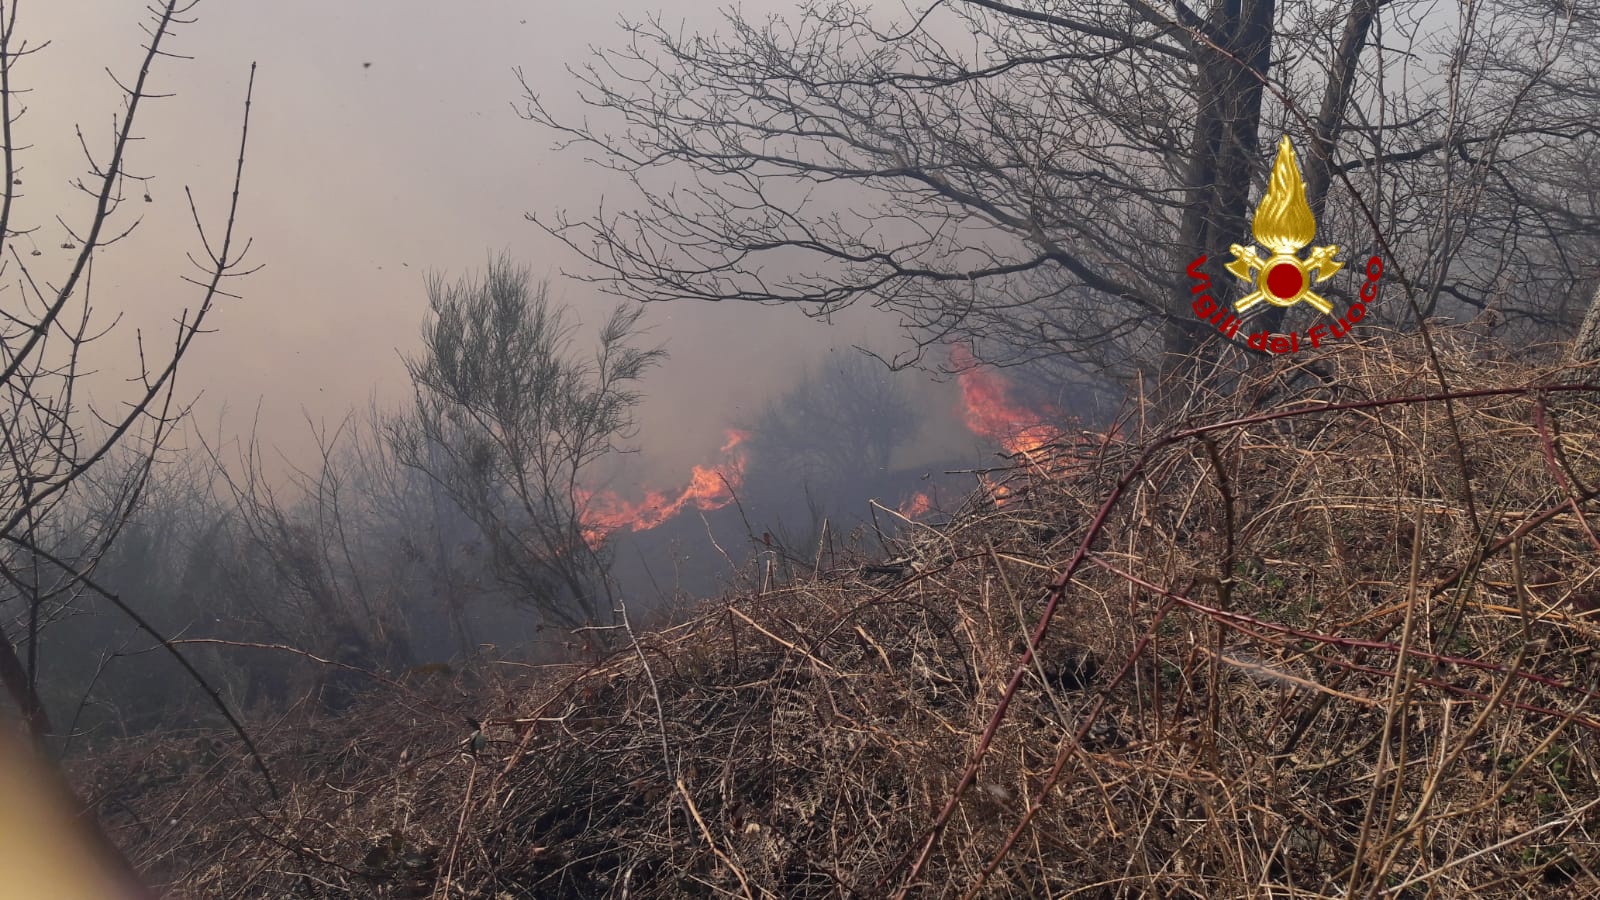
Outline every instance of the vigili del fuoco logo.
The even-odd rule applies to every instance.
[[[1342,337],[1365,316],[1367,305],[1376,299],[1378,281],[1382,273],[1382,259],[1374,254],[1366,263],[1366,279],[1359,290],[1359,297],[1342,315],[1334,316],[1334,306],[1313,288],[1345,267],[1337,258],[1338,245],[1314,246],[1303,259],[1301,253],[1316,237],[1316,222],[1306,198],[1305,187],[1291,141],[1286,135],[1281,139],[1268,186],[1255,211],[1252,223],[1253,238],[1271,253],[1264,259],[1255,246],[1230,245],[1233,260],[1224,267],[1250,288],[1230,310],[1220,305],[1206,292],[1212,284],[1202,268],[1208,257],[1202,255],[1186,268],[1194,282],[1192,309],[1198,318],[1217,327],[1222,335],[1235,340],[1241,325],[1240,316],[1263,302],[1287,309],[1302,302],[1332,319],[1318,323],[1301,333],[1273,334],[1263,331],[1248,335],[1247,343],[1252,349],[1279,354],[1298,351],[1304,346],[1315,348],[1324,340]]]

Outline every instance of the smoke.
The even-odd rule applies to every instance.
[[[380,405],[400,404],[408,396],[400,354],[413,351],[426,307],[425,276],[435,270],[451,278],[480,271],[491,253],[502,250],[552,279],[553,293],[593,328],[615,301],[562,272],[583,273],[582,261],[523,218],[528,211],[586,213],[621,185],[573,152],[554,152],[551,136],[515,116],[517,65],[558,110],[580,113],[575,83],[563,67],[581,62],[585,47],[620,41],[617,16],[643,14],[647,4],[619,2],[531,7],[509,0],[460,6],[417,2],[387,4],[383,29],[357,9],[293,0],[274,4],[201,3],[196,24],[178,30],[172,49],[193,59],[161,59],[151,87],[176,96],[149,104],[130,160],[152,202],[133,186],[122,224],[146,216],[138,230],[97,262],[94,296],[106,325],[115,310],[127,316],[111,338],[130,367],[137,361],[136,329],[162,336],[190,297],[185,253],[201,251],[183,190],[191,186],[203,221],[218,228],[235,159],[249,61],[260,62],[239,224],[262,271],[229,286],[243,297],[223,304],[183,370],[180,388],[200,397],[195,422],[226,439],[255,425],[289,462],[305,462],[314,449],[307,421],[334,423],[375,396]],[[896,339],[896,323],[868,309],[848,310],[830,327],[791,309],[678,304],[651,309],[645,318],[672,358],[648,380],[634,449],[616,490],[668,484],[715,457],[726,427],[782,392],[804,366],[856,345],[883,346]],[[43,254],[29,264],[48,279],[67,261],[57,211],[71,225],[88,213],[70,180],[86,174],[73,125],[82,124],[90,147],[98,152],[119,99],[102,66],[128,78],[142,38],[137,8],[101,0],[89,5],[33,4],[18,17],[29,40],[55,42],[17,69],[22,86],[38,89],[22,127],[25,194],[13,226],[41,228],[33,237]],[[715,10],[686,5],[679,12],[693,29],[716,26]],[[100,391],[116,391],[118,373],[109,373]],[[933,418],[949,407],[937,402],[925,410]]]
[[[314,462],[313,426],[333,425],[370,402],[396,409],[410,396],[401,357],[414,352],[426,307],[425,277],[473,275],[502,249],[551,280],[553,297],[571,308],[582,347],[615,302],[585,280],[584,261],[524,219],[527,212],[588,214],[626,184],[586,162],[582,152],[555,152],[551,135],[516,117],[517,67],[556,113],[583,114],[567,65],[583,62],[584,47],[618,43],[617,13],[641,13],[629,3],[563,5],[534,11],[511,0],[474,4],[470,13],[430,2],[393,3],[382,30],[353,10],[298,0],[279,4],[200,4],[197,23],[178,30],[173,50],[193,59],[162,59],[151,88],[176,95],[147,106],[130,170],[149,179],[132,189],[122,224],[146,217],[132,236],[105,251],[95,266],[95,305],[126,317],[112,337],[130,368],[137,362],[137,333],[164,336],[189,297],[185,254],[201,251],[184,191],[191,188],[203,223],[216,229],[226,208],[250,59],[259,63],[239,222],[260,271],[228,286],[242,296],[219,307],[180,375],[180,394],[199,395],[193,422],[216,444],[253,431],[268,448],[267,475]],[[647,310],[648,341],[665,345],[670,358],[646,379],[635,433],[589,486],[597,528],[658,526],[676,510],[708,511],[728,501],[716,488],[742,466],[725,447],[729,429],[757,418],[806,376],[866,347],[889,355],[902,344],[898,321],[863,304],[817,322],[795,308],[675,302]],[[87,213],[70,181],[84,174],[73,123],[83,123],[91,150],[119,99],[102,66],[126,76],[142,36],[136,11],[102,0],[90,11],[46,4],[27,7],[20,18],[30,40],[55,42],[17,70],[22,87],[38,87],[23,127],[25,190],[15,224],[39,227],[34,271],[47,279],[67,262],[57,211],[71,224]],[[915,418],[916,436],[898,446],[890,470],[922,474],[976,461],[1016,437],[1000,434],[1024,417],[997,374],[936,382],[910,371],[895,377]],[[864,506],[846,487],[898,503],[902,487],[840,480],[828,504]],[[691,30],[716,27],[715,11],[688,5],[676,12]],[[114,395],[121,373],[109,369],[95,390]]]

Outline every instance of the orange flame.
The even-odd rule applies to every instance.
[[[1034,411],[1012,401],[1009,381],[993,370],[974,368],[974,357],[963,347],[954,344],[951,349],[951,362],[959,369],[958,382],[962,392],[963,416],[967,428],[975,434],[995,442],[1011,455],[1028,454],[1059,439],[1063,433],[1056,427],[1043,423],[1045,419],[1066,419],[1065,414],[1053,409]]]
[[[734,500],[731,490],[741,486],[746,459],[739,446],[748,436],[743,432],[729,428],[720,451],[724,458],[720,464],[712,466],[696,465],[692,469],[688,485],[674,496],[662,491],[650,490],[641,501],[630,501],[613,492],[580,492],[584,538],[592,546],[597,546],[611,533],[618,530],[642,531],[652,529],[671,519],[687,508],[709,511],[721,508]]]
[[[652,489],[639,501],[629,501],[614,492],[579,492],[584,541],[597,548],[609,534],[619,530],[641,531],[653,529],[689,508],[706,511],[722,508],[733,501],[732,491],[742,486],[746,457],[740,446],[747,434],[728,428],[719,465],[694,465],[687,486],[674,495]],[[1064,432],[1046,419],[1065,423],[1070,417],[1052,406],[1033,411],[1012,398],[1010,381],[994,370],[975,368],[975,358],[964,348],[958,345],[951,347],[951,363],[959,369],[963,422],[972,433],[994,442],[1012,456],[1024,455],[1053,475],[1063,467],[1057,462],[1034,459],[1034,453],[1064,438]],[[912,519],[922,517],[932,510],[932,495],[921,491],[899,505],[900,514]],[[998,505],[1015,493],[1008,485],[980,478]]]
[[[901,504],[897,511],[904,517],[908,519],[918,519],[932,510],[932,499],[929,492],[919,492]]]
[[[951,364],[959,370],[958,381],[961,392],[961,411],[964,423],[971,433],[995,443],[1012,456],[1025,456],[1038,471],[1053,475],[1063,473],[1066,467],[1051,454],[1038,452],[1064,439],[1066,433],[1046,420],[1065,423],[1071,417],[1054,407],[1032,410],[1013,399],[1011,382],[995,370],[978,368],[972,354],[961,345],[951,345]],[[900,504],[898,511],[907,518],[915,519],[926,515],[932,508],[931,494],[922,491]],[[1016,494],[1016,490],[1007,484],[981,474],[978,481],[998,507]]]

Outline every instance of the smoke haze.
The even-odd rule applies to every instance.
[[[576,151],[554,152],[553,136],[516,116],[516,66],[558,112],[582,113],[567,66],[584,64],[588,47],[619,44],[618,17],[643,17],[650,7],[620,0],[581,4],[387,2],[334,4],[295,0],[240,4],[204,2],[164,49],[193,58],[160,60],[151,89],[176,95],[144,106],[130,170],[152,180],[128,186],[122,224],[146,216],[136,233],[98,258],[93,290],[98,308],[126,312],[112,339],[133,364],[135,326],[155,340],[197,293],[178,278],[192,271],[183,254],[200,252],[183,188],[191,187],[203,222],[219,231],[226,208],[250,63],[259,63],[238,232],[254,241],[248,260],[265,268],[231,286],[243,299],[224,301],[181,371],[180,394],[202,394],[195,427],[229,440],[249,430],[258,411],[262,443],[301,461],[313,446],[305,419],[332,424],[373,397],[383,406],[405,399],[404,354],[413,352],[426,306],[425,275],[472,276],[499,249],[554,280],[554,294],[587,323],[597,323],[615,301],[560,271],[582,271],[583,262],[524,219],[525,212],[592,211],[598,199],[625,193]],[[896,323],[869,309],[849,310],[825,326],[792,309],[681,303],[652,307],[645,318],[672,358],[648,378],[630,479],[670,482],[716,456],[726,426],[753,415],[800,373],[858,345],[893,348]],[[143,7],[106,0],[25,4],[20,18],[32,43],[52,42],[17,70],[33,112],[22,119],[24,195],[17,216],[42,254],[27,261],[45,279],[59,279],[71,257],[56,211],[68,209],[67,224],[78,225],[93,211],[70,185],[87,170],[73,127],[81,125],[91,151],[103,154],[121,100],[104,67],[129,80],[137,73]],[[930,430],[916,453],[963,440],[953,387],[907,375],[905,379]],[[692,30],[716,27],[716,13],[696,3],[663,14]]]

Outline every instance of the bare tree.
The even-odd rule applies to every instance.
[[[1600,361],[1600,287],[1596,292],[1582,321],[1572,346],[1571,355],[1574,361],[1585,362]]]
[[[213,447],[205,448],[225,494],[217,502],[226,509],[225,525],[238,557],[222,565],[241,620],[267,632],[274,642],[332,660],[339,665],[326,667],[319,678],[324,705],[338,707],[363,683],[357,671],[397,670],[413,663],[409,633],[394,585],[387,578],[396,561],[385,557],[392,548],[376,545],[380,533],[368,484],[350,485],[364,463],[381,465],[392,460],[370,458],[377,442],[369,424],[348,418],[335,429],[310,424],[319,452],[314,467],[293,467],[286,476],[269,480],[255,436],[241,449],[236,465],[228,466]],[[421,519],[406,526],[425,531],[431,523]]]
[[[818,371],[808,372],[748,424],[749,437],[745,444],[754,466],[771,468],[818,488],[887,472],[895,450],[913,435],[919,423],[904,391],[888,372],[861,354],[850,354],[829,362]]]
[[[450,638],[414,643],[415,651],[454,654],[467,661],[476,656],[479,648],[469,620],[469,608],[480,601],[497,601],[493,573],[485,570],[482,535],[470,516],[425,472],[402,464],[383,429],[389,417],[374,408],[368,413],[364,424],[350,435],[341,458],[347,488],[356,496],[343,515],[352,521],[340,543],[356,545],[355,556],[373,568],[366,576],[366,590],[390,597],[405,611],[412,635],[425,639],[443,624]]]
[[[1486,309],[1539,328],[1570,328],[1571,319],[1551,314],[1570,298],[1506,289],[1521,280],[1563,291],[1583,264],[1560,254],[1573,226],[1596,221],[1546,189],[1544,175],[1596,141],[1594,3],[1482,0],[1445,10],[1420,0],[1133,0],[938,0],[897,19],[849,1],[804,3],[796,14],[758,22],[728,11],[725,34],[688,35],[657,20],[626,26],[629,42],[575,71],[592,116],[563,119],[525,82],[527,116],[630,180],[636,203],[608,202],[605,215],[529,214],[597,267],[582,273],[617,295],[644,300],[705,299],[804,304],[820,315],[861,300],[898,313],[912,342],[902,364],[937,342],[972,340],[989,363],[1049,359],[1068,378],[1094,372],[1122,380],[1168,353],[1186,353],[1218,334],[1194,315],[1184,267],[1204,254],[1219,276],[1230,244],[1248,241],[1250,215],[1280,133],[1294,136],[1319,234],[1349,261],[1382,252],[1389,282],[1407,286],[1374,309],[1374,320],[1401,323],[1426,314],[1472,315]],[[1313,312],[1263,307],[1262,328],[1304,325]],[[1353,300],[1353,287],[1334,285],[1332,299]]]
[[[417,394],[412,412],[392,421],[388,431],[399,461],[432,477],[481,530],[498,576],[516,591],[522,601],[555,623],[571,626],[595,622],[608,610],[604,542],[585,526],[587,491],[582,479],[596,462],[633,434],[638,382],[665,352],[636,347],[642,308],[617,306],[599,329],[597,350],[591,361],[576,356],[566,308],[551,303],[546,284],[533,285],[529,271],[502,256],[492,259],[482,280],[447,281],[436,275],[427,283],[432,315],[423,330],[423,351],[406,362]]]
[[[105,248],[129,236],[140,220],[125,203],[151,200],[147,179],[130,166],[145,102],[160,95],[153,82],[158,62],[171,55],[161,48],[176,27],[186,23],[196,3],[173,1],[151,6],[142,61],[133,77],[110,76],[123,94],[108,146],[96,149],[80,129],[78,137],[86,158],[86,174],[71,183],[82,195],[82,208],[53,210],[32,206],[21,191],[25,143],[19,125],[24,112],[19,68],[46,44],[28,40],[18,26],[18,3],[0,5],[0,261],[3,313],[0,317],[0,574],[11,591],[0,598],[9,628],[0,629],[0,678],[38,734],[51,728],[38,694],[40,631],[52,605],[96,584],[88,574],[138,499],[163,444],[187,409],[174,380],[179,364],[199,334],[227,278],[249,274],[241,265],[246,249],[235,236],[251,90],[244,93],[245,125],[239,137],[230,198],[224,205],[219,227],[205,228],[199,202],[190,194],[189,206],[200,234],[200,249],[188,255],[197,272],[182,277],[194,289],[192,302],[174,315],[174,332],[152,343],[135,334],[140,368],[129,377],[130,393],[97,405],[86,398],[86,377],[128,351],[112,342],[116,302],[93,293],[96,264]],[[112,499],[88,534],[76,534],[70,553],[46,540],[52,516],[96,472],[116,478],[95,487],[100,496]],[[57,258],[45,258],[34,237],[47,219],[64,229]],[[119,446],[134,456],[115,467],[105,465]],[[26,662],[16,651],[19,643],[26,648]]]

